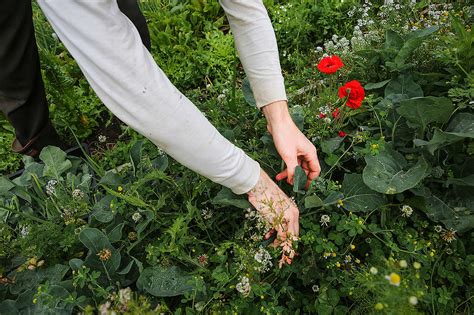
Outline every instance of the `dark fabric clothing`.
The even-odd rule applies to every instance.
[[[47,101],[40,69],[40,63],[38,49],[36,42],[32,17],[32,6],[30,0],[0,0],[0,109],[14,127],[18,142],[14,148],[36,143],[36,151],[47,144],[58,145],[59,138],[50,122]],[[150,37],[146,21],[139,8],[137,0],[117,0],[119,8],[134,24],[138,30],[145,46],[150,49]]]

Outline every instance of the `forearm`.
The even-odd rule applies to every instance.
[[[256,104],[259,109],[273,102],[287,100],[283,77],[281,71],[277,44],[275,34],[267,12],[261,0],[218,0],[225,11],[235,39],[235,43],[243,66],[250,83],[256,102]]]
[[[180,163],[200,174],[231,189],[238,194],[242,194],[250,190],[258,180],[260,167],[258,163],[222,136],[210,123],[191,101],[184,96],[168,79],[154,61],[151,55],[142,44],[139,34],[131,22],[119,10],[115,0],[89,1],[39,0],[38,2],[58,35],[78,63],[92,87],[104,104],[121,120],[159,146]]]

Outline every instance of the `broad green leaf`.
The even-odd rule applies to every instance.
[[[312,196],[307,196],[305,199],[304,206],[305,204],[305,209],[315,208],[318,207],[322,207],[324,204],[322,200],[317,196],[315,195],[310,195]]]
[[[152,220],[155,218],[155,214],[150,210],[146,210],[140,212],[144,218],[141,222],[137,224],[136,229],[139,238],[141,238],[141,234]]]
[[[223,187],[212,201],[213,204],[218,205],[232,206],[243,209],[246,209],[252,206],[249,202],[238,195],[234,194],[229,188],[225,187]]]
[[[43,172],[43,176],[47,176],[59,179],[61,175],[66,171],[72,167],[71,161],[66,159],[66,153],[59,148],[54,146],[47,146],[40,152],[39,158],[44,162],[45,166]]]
[[[428,124],[433,122],[442,123],[446,123],[449,119],[454,109],[453,105],[450,99],[445,97],[437,97],[430,96],[426,97],[417,97],[401,101],[399,107],[397,108],[397,112],[413,124],[424,129]]]
[[[122,236],[122,231],[124,227],[125,223],[121,223],[114,227],[110,233],[108,233],[108,238],[111,243],[114,243],[120,241]]]
[[[335,138],[330,138],[321,142],[320,145],[321,145],[321,149],[324,153],[328,154],[332,154],[333,152],[339,148],[344,139],[345,138],[339,137],[333,137]]]
[[[409,98],[418,97],[423,97],[423,92],[421,88],[418,84],[414,82],[411,74],[401,74],[396,78],[391,80],[386,87],[384,92],[385,98],[393,94],[400,94],[405,95]]]
[[[168,163],[168,158],[166,154],[163,154],[156,158],[151,162],[153,167],[154,168],[163,171],[165,171],[168,166],[169,162]]]
[[[448,184],[450,184],[462,186],[474,186],[474,175],[469,175],[469,176],[461,178],[448,178],[446,182]]]
[[[299,105],[296,105],[290,108],[290,114],[296,126],[302,131],[303,131],[304,125],[304,116],[303,107]]]
[[[16,302],[13,300],[3,300],[0,304],[0,314],[4,314],[13,315],[19,314],[19,312],[16,306]]]
[[[112,171],[109,171],[100,179],[99,184],[103,184],[109,186],[115,187],[123,183],[123,179],[116,173]]]
[[[417,139],[414,140],[415,145],[420,146],[425,146],[432,155],[435,151],[440,148],[462,140],[466,138],[474,138],[474,114],[468,113],[459,113],[452,119],[445,131],[441,131],[440,129],[435,129],[432,139],[428,142]]]
[[[398,66],[402,66],[405,62],[408,57],[413,53],[415,49],[419,47],[426,37],[427,37],[439,29],[436,25],[431,27],[422,29],[411,32],[407,37],[405,42],[399,51],[395,58],[395,62]]]
[[[294,192],[305,193],[305,187],[307,180],[307,176],[301,166],[297,165],[295,168],[293,189]]]
[[[130,158],[133,169],[134,174],[135,176],[139,165],[141,161],[142,153],[143,141],[138,141],[134,143],[130,151]]]
[[[103,232],[95,228],[86,228],[81,231],[79,235],[79,239],[89,250],[85,263],[95,269],[101,270],[101,269],[105,268],[109,274],[114,274],[120,265],[121,257],[120,253],[112,246],[107,237]],[[100,260],[98,254],[102,251],[109,251],[111,255],[107,260],[103,261]]]
[[[0,195],[4,195],[5,194],[13,188],[15,187],[15,183],[14,185],[8,178],[4,176],[0,176]]]
[[[367,90],[373,90],[378,89],[383,87],[392,80],[390,79],[375,83],[369,83],[364,86],[364,89]]]
[[[391,30],[386,30],[385,43],[385,48],[388,49],[393,49],[398,51],[403,45],[404,42],[402,37],[396,32]]]
[[[253,94],[248,77],[245,77],[243,80],[242,85],[242,89],[244,97],[246,101],[249,105],[257,107],[256,106],[256,101]]]
[[[192,290],[193,288],[190,284],[186,284],[188,280],[193,278],[183,272],[175,266],[168,267],[170,268],[158,267],[152,267],[146,268],[142,271],[136,283],[138,288],[154,296],[167,297],[181,295]]]
[[[380,206],[386,203],[386,199],[383,195],[372,190],[364,184],[363,179],[361,174],[345,174],[344,179],[341,190],[344,196],[343,200],[344,208],[349,211],[356,212],[368,212],[376,209]]]
[[[110,209],[110,205],[113,200],[115,199],[112,195],[107,195],[101,199],[95,204],[93,208],[94,210],[92,213],[92,217],[99,221],[99,222],[106,223],[111,222],[115,216],[115,213]]]
[[[71,269],[76,271],[80,269],[83,266],[84,262],[83,260],[76,258],[74,258],[69,261],[69,265],[71,268]]]
[[[133,265],[134,261],[135,260],[131,260],[127,265],[125,268],[118,272],[116,273],[123,275],[128,274],[130,271]]]
[[[365,156],[366,165],[367,164],[363,171],[363,182],[370,188],[378,192],[386,194],[395,194],[400,193],[415,186],[427,175],[428,165],[422,155],[416,164],[410,168],[407,169],[407,163],[403,155],[387,147],[386,149],[377,155],[373,156]]]

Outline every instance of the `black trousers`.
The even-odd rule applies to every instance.
[[[59,139],[50,121],[45,91],[40,69],[40,61],[34,31],[31,0],[0,0],[0,109],[15,129],[17,143],[20,147],[33,145],[38,150],[48,144],[59,145]],[[146,47],[150,49],[150,37],[146,21],[139,8],[137,0],[117,0],[120,9],[136,26]]]

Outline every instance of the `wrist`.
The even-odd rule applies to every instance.
[[[292,122],[292,119],[288,109],[288,105],[286,100],[281,100],[279,101],[273,102],[269,104],[262,107],[262,111],[267,120],[268,124],[273,125],[277,124],[284,123]]]

